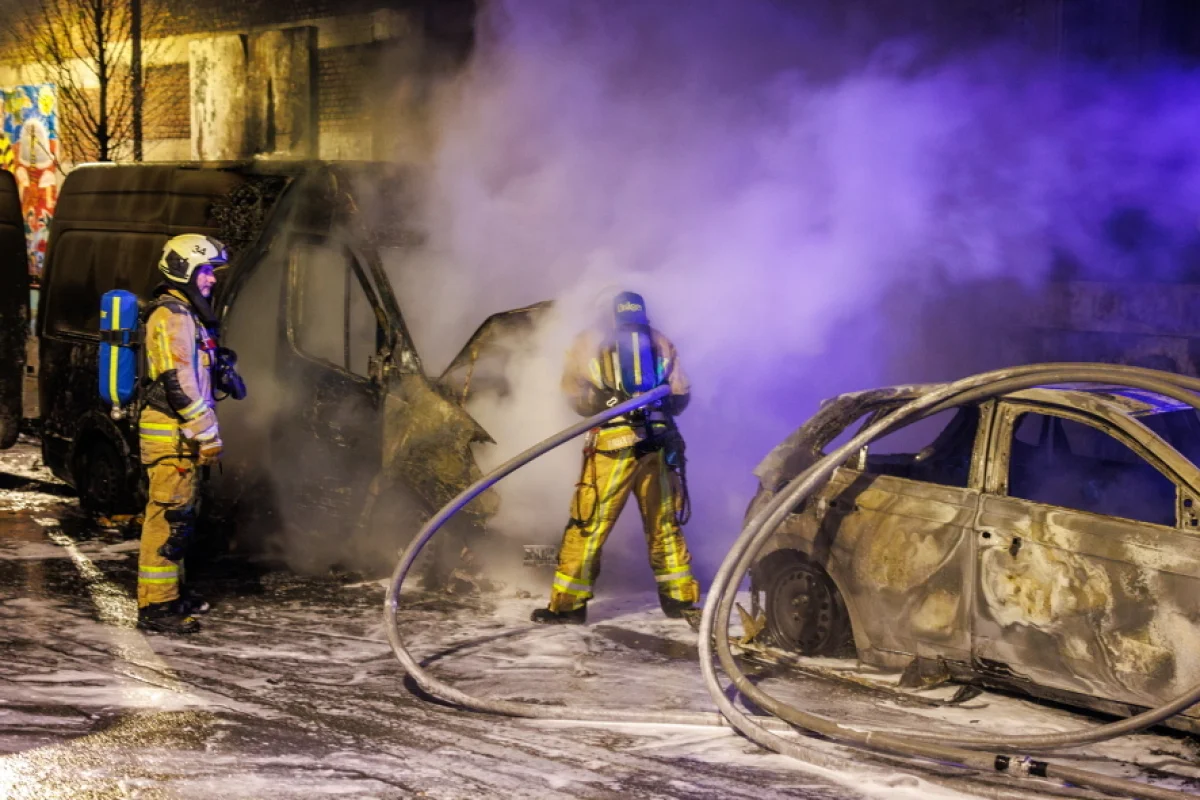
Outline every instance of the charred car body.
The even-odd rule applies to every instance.
[[[38,325],[41,357],[40,386],[44,459],[55,474],[75,486],[86,504],[103,511],[135,510],[139,493],[136,427],[129,418],[113,419],[96,392],[99,296],[110,289],[127,289],[146,300],[159,278],[156,267],[163,243],[172,235],[193,231],[217,237],[230,247],[231,261],[217,287],[213,303],[221,322],[221,343],[239,353],[238,368],[250,390],[246,401],[220,403],[218,411],[227,448],[224,472],[214,476],[212,491],[219,514],[283,511],[275,523],[316,533],[313,546],[346,547],[346,534],[370,524],[378,498],[403,492],[410,509],[437,508],[479,475],[470,446],[491,438],[463,409],[455,392],[426,376],[381,260],[386,250],[419,247],[419,237],[405,224],[409,216],[404,176],[386,165],[264,162],[221,165],[83,166],[68,175],[53,219]],[[476,506],[476,522],[486,514],[486,502]]]
[[[1194,409],[1162,396],[1124,388],[1067,385],[1035,388],[943,412],[876,441],[836,470],[827,485],[790,513],[760,552],[751,573],[755,603],[761,598],[768,632],[777,645],[808,655],[837,654],[851,646],[864,663],[894,669],[933,666],[934,672],[1123,715],[1168,702],[1200,681],[1200,469],[1200,419]],[[748,518],[836,441],[937,386],[908,386],[843,395],[823,404],[816,415],[772,452],[755,470],[761,484]],[[1168,723],[1200,732],[1200,712],[1193,708]]]

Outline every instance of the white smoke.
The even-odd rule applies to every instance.
[[[516,391],[502,401],[481,397],[470,409],[500,443],[480,455],[493,465],[575,420],[558,391],[562,355],[601,286],[615,285],[643,292],[653,323],[676,342],[694,387],[693,404],[680,422],[688,441],[695,520],[687,532],[703,577],[711,574],[737,530],[754,485],[750,472],[757,460],[829,395],[878,383],[943,378],[1021,358],[1011,339],[1050,271],[1072,265],[1108,278],[1142,270],[1170,271],[1181,248],[1195,241],[1200,210],[1200,146],[1191,121],[1200,93],[1196,75],[1177,72],[1115,77],[1003,48],[924,63],[903,47],[831,76],[839,42],[782,3],[763,1],[676,3],[513,1],[488,4],[474,60],[445,100],[437,121],[438,142],[426,219],[436,258],[397,277],[402,306],[424,298],[409,320],[431,371],[451,357],[477,323],[494,311],[554,298],[557,311],[510,375]],[[522,542],[556,542],[578,468],[578,448],[568,447],[510,480],[501,491],[506,505],[497,526]],[[1113,220],[1133,210],[1154,242],[1131,247],[1111,235]],[[609,549],[641,554],[641,538],[619,534]]]

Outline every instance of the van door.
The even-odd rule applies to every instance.
[[[1062,409],[1008,402],[1001,405],[977,527],[978,553],[973,649],[978,668],[997,677],[1146,706],[1158,705],[1200,681],[1200,669],[1187,654],[1200,633],[1194,614],[1195,598],[1200,591],[1200,537],[1185,519],[1196,501],[1189,491],[1146,447],[1153,434],[1139,425],[1140,439],[1090,416]]]
[[[0,170],[0,450],[14,446],[18,436],[22,417],[22,392],[29,324],[29,260],[25,239],[20,197],[16,183],[11,173]]]
[[[276,374],[283,427],[273,433],[271,457],[274,477],[283,490],[281,510],[290,527],[303,528],[334,547],[355,528],[367,488],[382,462],[382,390],[375,366],[385,345],[380,304],[359,260],[348,247],[321,238],[295,238],[288,249],[286,346],[278,354]]]

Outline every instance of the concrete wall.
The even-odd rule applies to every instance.
[[[1190,375],[1200,375],[1200,284],[1169,284],[1069,282],[1050,285],[1040,308],[1030,308],[1027,361],[1079,360],[1112,362],[1167,369]]]
[[[313,62],[317,47],[317,28],[312,26],[294,28],[253,33],[249,37],[249,70],[246,87],[246,147],[249,153],[306,158],[316,155],[317,132]]]
[[[227,42],[227,34],[190,40],[191,74],[206,76],[206,93],[225,98],[219,105],[231,110],[224,117],[210,116],[208,128],[196,129],[194,124],[205,116],[192,113],[193,126],[188,133],[194,155],[208,157],[208,152],[221,152],[230,158],[264,154],[279,157],[311,157],[364,160],[381,157],[378,135],[392,105],[386,101],[387,79],[379,72],[387,52],[419,49],[420,31],[403,14],[378,12],[320,19],[309,25],[253,31],[243,36],[246,51],[244,75],[234,66],[215,73],[207,64],[206,47],[194,48],[197,41]],[[240,140],[236,129],[242,131],[241,146],[215,150],[200,143],[217,135],[224,143]],[[193,84],[191,99],[193,104],[202,97]],[[241,115],[233,111],[235,104],[244,110]],[[223,126],[222,132],[211,129],[213,125]],[[161,148],[153,152],[178,151]]]
[[[245,39],[237,33],[194,40],[189,43],[189,67],[191,122],[191,158],[198,160],[234,160],[246,156],[246,116],[247,54]]]

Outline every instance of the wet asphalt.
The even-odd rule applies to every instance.
[[[69,489],[41,468],[36,441],[25,439],[0,461],[0,798],[34,798],[547,797],[854,798],[860,792],[791,768],[786,761],[723,732],[662,728],[647,731],[538,725],[451,709],[417,696],[388,648],[382,626],[382,584],[360,575],[299,576],[246,556],[215,555],[188,565],[189,581],[215,605],[200,634],[190,637],[147,635],[135,629],[136,530],[103,527],[80,510]],[[501,656],[470,658],[486,649],[485,640],[509,637],[507,621],[490,619],[505,597],[427,595],[412,598],[405,619],[432,668],[474,683],[476,690],[505,692],[505,681],[512,677],[511,697],[540,693],[536,686],[561,673],[563,681],[541,697],[551,704],[573,699],[588,671],[568,648],[549,647],[533,681]],[[661,669],[695,657],[686,642],[629,631],[611,623],[597,626],[599,649]],[[653,679],[648,693],[670,702],[671,680]],[[529,652],[523,644],[509,642],[511,653]]]
[[[384,581],[377,576],[334,572],[303,577],[253,555],[211,545],[187,563],[189,583],[214,604],[200,633],[189,637],[151,636],[135,629],[137,529],[82,514],[71,491],[41,467],[37,441],[28,438],[0,456],[0,799],[149,798],[641,798],[791,798],[845,800],[861,798],[1042,797],[1050,793],[981,783],[946,766],[893,762],[808,739],[809,746],[854,762],[837,774],[813,770],[723,730],[661,725],[602,726],[516,720],[457,709],[421,695],[392,654],[383,626]],[[701,681],[694,634],[681,621],[663,619],[651,594],[593,600],[587,626],[544,627],[528,624],[528,611],[541,600],[502,582],[485,594],[405,593],[399,618],[405,640],[431,673],[476,696],[532,702],[569,710],[570,705],[711,712],[714,706]],[[810,709],[847,723],[912,725],[912,713],[929,715],[930,701],[864,689],[846,682],[797,681],[777,667],[758,665],[751,673]],[[1079,753],[1079,763],[1195,791],[1197,770],[1200,748],[1188,736],[1145,734],[1130,749]],[[962,721],[974,726],[996,711],[1015,724],[1026,718],[1056,728],[1081,724],[1070,713],[987,694],[961,707]],[[923,715],[920,725],[948,725]],[[1126,751],[1142,766],[1123,764]]]

